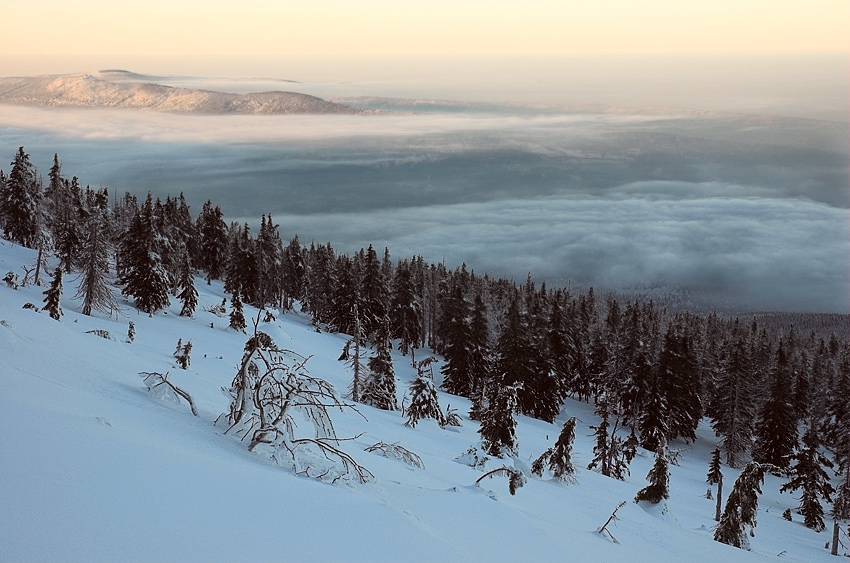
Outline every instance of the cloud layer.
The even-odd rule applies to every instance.
[[[143,112],[47,110],[0,106],[0,151],[9,158],[23,144],[44,174],[58,151],[66,174],[79,176],[83,183],[162,196],[184,192],[196,212],[207,198],[222,206],[228,219],[255,222],[261,214],[272,213],[285,238],[298,233],[304,241],[331,242],[338,250],[353,251],[367,245],[388,246],[395,258],[417,254],[455,266],[465,262],[477,271],[524,279],[527,272],[556,285],[571,281],[610,290],[662,285],[681,288],[717,305],[756,310],[847,312],[850,308],[850,178],[846,127],[816,121],[703,113],[431,104],[373,100],[373,104],[397,109],[428,108],[425,114],[340,116],[204,117]]]
[[[690,291],[720,306],[760,310],[847,312],[850,307],[850,220],[846,211],[811,201],[763,198],[751,194],[755,191],[742,186],[672,182],[631,184],[611,191],[604,197],[564,195],[532,199],[391,210],[362,214],[287,215],[274,217],[284,231],[300,233],[302,240],[333,241],[335,246],[350,252],[370,243],[389,247],[395,257],[420,254],[432,261],[445,261],[450,267],[465,262],[480,273],[487,272],[523,279],[528,271],[537,279],[563,285],[569,280],[610,290],[661,284]]]

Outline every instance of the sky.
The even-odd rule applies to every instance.
[[[789,53],[847,53],[850,49],[850,4],[843,0],[715,0],[711,2],[671,0],[603,0],[592,2],[537,0],[434,0],[427,2],[388,0],[319,0],[304,2],[262,0],[232,1],[228,0],[121,2],[102,0],[36,0],[10,3],[3,9],[6,25],[0,37],[0,76],[19,72],[22,65],[36,72],[54,72],[57,66],[114,58],[124,60],[214,61],[221,70],[238,73],[240,66],[229,62],[263,58],[348,57],[414,57],[632,55],[693,55]]]

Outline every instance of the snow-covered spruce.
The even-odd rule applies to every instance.
[[[556,481],[575,482],[576,469],[572,461],[572,448],[575,437],[576,417],[570,417],[565,423],[554,446],[546,450],[532,465],[532,473],[542,478],[544,467],[548,467]]]
[[[661,444],[656,451],[654,465],[647,475],[648,485],[639,491],[635,497],[635,502],[645,501],[653,504],[657,504],[662,501],[669,498],[669,474],[666,444]]]
[[[444,417],[439,405],[436,388],[431,375],[424,370],[432,364],[433,358],[427,358],[417,363],[418,374],[409,384],[409,393],[410,401],[405,410],[407,417],[406,426],[415,427],[420,419],[432,418],[441,426],[445,426]]]
[[[54,272],[52,281],[50,287],[43,292],[45,296],[44,301],[45,304],[44,309],[48,311],[51,318],[59,321],[63,313],[61,305],[61,300],[63,288],[62,281],[62,271],[60,267],[57,267]]]

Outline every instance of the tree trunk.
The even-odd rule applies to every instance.
[[[723,478],[721,473],[719,480],[717,484],[717,495],[716,504],[715,521],[719,522],[721,515],[722,496]]]
[[[838,551],[839,537],[840,528],[838,520],[834,520],[834,524],[832,538],[831,551],[831,555],[836,556],[838,555]]]

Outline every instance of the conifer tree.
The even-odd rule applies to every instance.
[[[720,520],[722,501],[723,475],[721,471],[721,454],[719,445],[713,450],[706,481],[708,484],[717,484],[715,522]]]
[[[219,206],[213,208],[211,202],[207,201],[204,205],[199,219],[200,251],[200,265],[207,273],[207,280],[208,284],[214,279],[221,279],[224,274],[227,257],[228,246],[227,235],[227,226],[223,219],[223,214]]]
[[[184,344],[182,343],[182,339],[178,339],[177,347],[173,355],[181,369],[187,370],[191,361],[190,356],[192,348],[191,340]]]
[[[761,408],[755,428],[755,440],[753,448],[753,460],[762,463],[769,463],[781,468],[787,468],[791,457],[797,444],[797,419],[793,399],[791,374],[782,341],[780,341],[774,368],[771,373],[769,395]]]
[[[445,305],[443,313],[443,338],[445,342],[444,355],[446,362],[440,370],[443,375],[442,389],[452,394],[467,397],[471,397],[473,384],[472,379],[472,362],[469,338],[470,332],[469,324],[470,308],[460,283],[456,283]]]
[[[413,362],[413,350],[420,345],[422,330],[422,310],[416,294],[411,271],[407,262],[400,262],[394,280],[394,288],[390,313],[392,332],[393,337],[399,339],[399,349],[403,356],[410,352]]]
[[[686,333],[685,319],[678,318],[669,324],[663,343],[658,363],[657,377],[660,395],[664,398],[665,410],[664,416],[666,429],[665,437],[668,441],[680,437],[693,441],[697,438],[695,432],[703,411],[699,393],[701,385],[697,363],[693,356],[691,340]]]
[[[304,259],[304,254],[297,234],[290,242],[288,246],[283,250],[282,263],[282,268],[284,299],[286,308],[291,307],[292,300],[299,300],[303,301],[305,298],[307,275],[307,266]]]
[[[831,496],[835,491],[824,468],[833,468],[833,463],[820,452],[821,441],[817,431],[817,424],[812,420],[803,437],[803,447],[793,457],[794,463],[790,469],[791,479],[780,488],[780,492],[802,490],[799,508],[799,512],[804,516],[804,525],[818,532],[822,531],[826,527],[823,519],[824,511],[819,499],[830,502]]]
[[[386,280],[381,268],[381,262],[371,244],[362,259],[362,276],[359,284],[360,290],[360,307],[361,321],[365,335],[373,343],[383,322],[388,313],[388,300],[389,292]]]
[[[594,456],[587,469],[596,470],[606,476],[620,480],[624,480],[629,473],[628,464],[636,453],[634,447],[637,441],[633,431],[626,443],[616,434],[619,427],[619,416],[615,417],[613,429],[610,425],[611,413],[609,403],[605,397],[601,397],[596,407],[596,414],[601,418],[600,423],[596,426],[591,425],[596,441],[593,450]],[[627,446],[630,441],[633,445]]]
[[[505,316],[494,351],[494,377],[508,385],[517,385],[518,412],[549,422],[553,422],[560,409],[556,377],[549,371],[538,371],[541,367],[541,363],[530,360],[538,356],[528,323],[528,315],[523,311],[520,293],[515,291]]]
[[[361,358],[362,358],[361,350],[365,344],[365,337],[359,315],[359,309],[355,301],[353,308],[353,336],[346,344],[340,360],[346,360],[352,371],[352,382],[350,386],[351,399],[358,402],[360,401],[364,384],[368,377],[368,368],[362,364]]]
[[[21,146],[11,163],[12,168],[8,177],[0,187],[0,222],[3,226],[4,236],[10,240],[29,248],[35,248],[39,234],[39,201],[41,196],[35,166],[29,161],[29,156]]]
[[[575,347],[569,336],[567,328],[568,323],[562,303],[565,299],[564,294],[559,289],[553,294],[548,323],[547,346],[549,351],[551,368],[558,384],[559,398],[562,402],[572,389],[572,369],[575,359]]]
[[[122,235],[120,252],[123,271],[118,283],[124,284],[122,294],[133,297],[136,305],[140,310],[151,314],[169,305],[170,277],[165,267],[161,253],[163,249],[163,240],[158,227],[159,221],[155,214],[152,196],[149,192],[145,203],[132,220],[131,227]]]
[[[54,272],[52,282],[49,288],[43,292],[44,296],[45,309],[49,312],[50,317],[59,321],[63,313],[61,305],[61,299],[63,290],[62,277],[62,271],[61,267],[57,267]]]
[[[484,450],[490,455],[497,457],[501,457],[506,454],[510,456],[517,456],[518,444],[515,432],[516,424],[514,413],[517,407],[517,387],[513,385],[505,385],[493,384],[488,387],[488,405],[483,414],[479,432],[482,438]]]
[[[445,425],[443,414],[439,405],[436,388],[430,375],[424,372],[424,368],[431,364],[427,359],[417,364],[418,372],[417,377],[409,382],[410,403],[406,408],[407,417],[406,426],[415,427],[419,420],[426,418],[432,418],[441,426]]]
[[[331,330],[348,334],[353,334],[355,330],[355,317],[360,318],[361,301],[360,286],[357,272],[353,263],[346,255],[338,256],[334,270],[334,283],[329,285],[332,293],[328,313],[328,323]],[[361,328],[365,335],[365,328],[361,322]]]
[[[662,443],[656,451],[654,465],[646,476],[650,484],[639,491],[634,500],[637,502],[645,501],[653,504],[657,504],[663,500],[669,498],[669,472],[666,448],[666,444]]]
[[[133,343],[135,339],[135,325],[133,321],[129,321],[128,330],[128,335],[127,333],[129,343]]]
[[[472,384],[472,404],[469,415],[474,420],[480,420],[483,414],[488,376],[492,373],[491,353],[489,341],[489,330],[487,316],[487,308],[480,294],[476,294],[470,326],[469,340]]]
[[[277,302],[282,292],[282,281],[279,276],[283,251],[281,239],[277,230],[278,226],[274,224],[270,215],[268,219],[263,215],[255,246],[258,285],[255,305],[262,307],[269,303]]]
[[[185,256],[181,270],[179,282],[179,286],[181,290],[178,296],[182,303],[180,316],[188,317],[192,317],[197,306],[198,298],[198,293],[194,284],[194,277],[192,274],[188,256]]]
[[[661,389],[660,376],[655,374],[650,377],[646,390],[646,396],[642,403],[642,407],[637,420],[641,438],[641,446],[648,450],[657,450],[666,441],[666,437],[669,433],[668,426],[668,420],[669,412],[667,400]]]
[[[576,470],[572,461],[572,448],[575,435],[576,421],[576,417],[570,417],[565,423],[552,450],[552,454],[549,459],[549,467],[552,472],[554,479],[562,481],[574,481]]]
[[[736,319],[733,330],[730,356],[727,364],[722,367],[718,375],[717,388],[712,401],[712,417],[711,424],[717,435],[721,436],[726,454],[726,462],[731,467],[735,467],[745,454],[750,451],[755,413],[755,372],[752,361],[752,352],[746,331],[741,329]]]
[[[89,316],[93,310],[103,313],[110,314],[119,308],[112,288],[106,279],[110,269],[110,243],[107,230],[107,223],[104,209],[96,208],[89,212],[85,225],[85,243],[80,251],[78,261],[80,270],[76,279],[79,283],[74,299],[82,299],[82,314]]]
[[[761,492],[761,485],[764,481],[765,472],[775,469],[769,465],[750,461],[736,480],[728,498],[722,515],[714,533],[714,540],[729,545],[739,548],[749,550],[750,546],[746,531],[749,526],[751,534],[757,523],[756,518],[758,507],[758,496]]]
[[[52,208],[51,228],[55,252],[65,273],[70,273],[79,260],[80,253],[85,241],[84,223],[83,218],[84,214],[79,185],[76,177],[70,182],[62,177],[57,177],[58,186],[53,189],[51,197],[53,201]],[[51,177],[51,186],[54,182]]]
[[[362,402],[384,410],[395,410],[397,405],[395,375],[390,352],[390,343],[388,331],[388,321],[385,321],[384,327],[380,329],[375,345],[375,352],[368,362],[369,376],[364,386],[361,398]]]
[[[256,304],[257,292],[259,285],[258,266],[255,251],[255,241],[250,237],[250,226],[246,223],[241,227],[236,225],[231,238],[229,258],[225,280],[225,291],[233,292],[238,286],[243,301]]]
[[[652,418],[652,422],[661,422],[665,417],[659,414],[660,402],[664,400],[660,395],[660,388],[657,384],[652,351],[652,331],[654,311],[650,306],[643,308],[637,303],[629,303],[624,314],[625,333],[626,337],[623,346],[623,371],[624,379],[621,400],[624,424],[631,426],[638,426],[645,411],[647,401],[651,400],[655,401],[656,416]],[[642,432],[641,438],[644,446],[654,451],[657,432],[655,428],[645,440]],[[645,428],[650,429],[652,425],[645,424]],[[665,427],[661,433],[666,433]]]
[[[229,318],[229,326],[234,330],[244,333],[247,324],[244,316],[242,300],[241,301],[240,290],[237,286],[236,291],[232,294],[231,301],[231,312]]]

